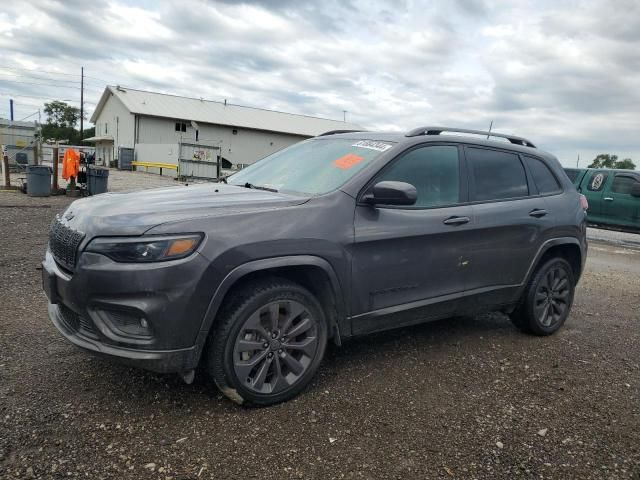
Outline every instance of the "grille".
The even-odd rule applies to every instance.
[[[92,338],[97,338],[97,332],[91,320],[83,316],[79,315],[64,305],[59,305],[61,316],[64,323],[70,330],[80,332]]]
[[[49,238],[49,246],[52,254],[56,260],[65,267],[71,269],[75,268],[78,247],[84,236],[84,234],[68,227],[61,222],[57,215],[50,227]]]

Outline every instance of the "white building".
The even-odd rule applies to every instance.
[[[200,143],[220,146],[222,151],[222,168],[229,168],[233,165],[249,164],[298,141],[332,130],[352,130],[360,127],[345,122],[211,101],[143,91],[120,87],[107,86],[90,120],[95,126],[95,135],[88,140],[96,143],[96,163],[107,165],[118,157],[118,147],[135,148],[135,161],[178,164],[178,151],[180,142]]]
[[[9,160],[10,165],[17,163],[26,165],[34,163],[34,150],[36,127],[35,122],[15,121],[0,118],[0,145],[3,145]]]

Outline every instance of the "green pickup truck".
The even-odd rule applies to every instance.
[[[566,168],[565,171],[578,190],[587,198],[589,204],[588,213],[588,219],[589,223],[606,225],[622,229],[640,232],[640,172],[629,170],[603,169],[580,169]]]

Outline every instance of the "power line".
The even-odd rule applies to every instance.
[[[27,85],[41,86],[45,86],[63,88],[73,89],[80,90],[80,86],[71,86],[59,85],[47,83],[41,83],[27,82],[15,80],[1,79],[0,78],[0,82],[8,82]]]
[[[72,83],[76,84],[80,81],[70,80],[62,80],[56,79],[49,77],[44,77],[27,74],[18,74],[12,73],[0,72],[0,75],[15,77],[23,77],[29,79],[36,80],[40,80],[51,81],[59,83]]]
[[[39,112],[40,111],[35,111],[35,112],[17,121],[23,121],[33,116],[38,114]]]
[[[75,74],[59,72],[41,70],[37,69],[30,69],[22,67],[12,67],[4,66],[0,65],[0,68],[8,70],[33,72],[40,73],[56,75],[70,76],[75,77],[79,77],[79,75]],[[97,77],[89,76],[85,76],[85,78],[89,78],[91,79],[98,80],[105,83],[110,83],[103,79]]]

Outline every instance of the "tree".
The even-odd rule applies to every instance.
[[[47,115],[47,124],[62,128],[66,127],[74,129],[80,117],[80,108],[72,106],[64,102],[56,100],[45,104],[44,110]]]
[[[635,170],[636,166],[634,162],[629,158],[627,158],[617,162],[615,168],[620,169],[622,169]]]
[[[622,169],[626,169],[635,170],[635,163],[631,159],[627,158],[622,160],[618,160],[618,156],[609,154],[599,154],[587,168],[605,168]]]
[[[47,116],[47,121],[42,127],[42,136],[44,140],[67,140],[70,144],[77,145],[82,144],[80,132],[75,128],[80,118],[80,111],[78,107],[71,106],[65,102],[56,100],[45,104],[44,110]],[[84,131],[84,139],[94,135],[95,129],[93,127]]]

